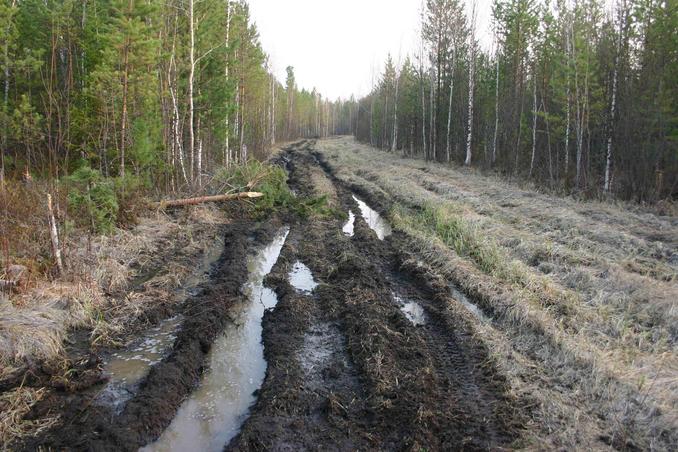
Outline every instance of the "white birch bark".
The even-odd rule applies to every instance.
[[[47,198],[49,218],[50,235],[51,239],[53,253],[59,274],[63,274],[64,270],[60,247],[57,227],[55,217],[53,211],[52,199],[51,194],[47,193]]]
[[[456,43],[454,43],[452,51],[452,57],[450,75],[450,81],[448,111],[447,125],[446,140],[446,162],[450,164],[451,156],[451,130],[452,112],[453,104],[454,82],[454,76],[456,61]]]
[[[188,0],[189,37],[190,41],[189,52],[189,73],[188,86],[189,108],[189,116],[188,120],[189,124],[189,155],[191,160],[190,163],[190,179],[193,183],[195,175],[194,169],[195,149],[194,113],[194,91],[195,61],[195,35],[194,12],[194,0]]]
[[[570,75],[571,53],[570,36],[566,31],[566,52],[568,60],[567,62],[566,79],[566,127],[564,140],[565,154],[564,165],[565,175],[567,178],[567,173],[569,169],[569,143],[571,123],[571,100]]]
[[[619,24],[619,33],[617,37],[617,42],[616,51],[613,74],[612,94],[611,98],[610,113],[607,142],[604,190],[605,192],[609,193],[611,189],[612,171],[612,152],[613,150],[612,145],[614,129],[614,124],[615,116],[619,66],[619,62],[621,51],[622,32],[624,24],[622,6],[618,4]]]
[[[231,15],[230,0],[226,0],[226,25],[225,40],[227,48],[225,66],[225,80],[228,85],[230,73],[230,61],[229,57],[230,49],[230,31]],[[225,119],[225,128],[226,132],[225,141],[225,146],[223,160],[226,167],[230,167],[230,133],[231,135],[230,126],[230,112],[227,112]]]
[[[391,146],[391,152],[395,152],[397,147],[398,131],[398,103],[399,83],[400,76],[396,70],[395,90],[394,103],[394,117],[393,132],[393,136]]]
[[[469,41],[470,39],[470,51],[469,74],[469,93],[468,116],[468,132],[466,150],[465,166],[470,166],[472,159],[472,147],[473,125],[474,103],[475,77],[476,42],[475,41],[476,9],[476,1],[473,0],[471,8],[471,23]]]

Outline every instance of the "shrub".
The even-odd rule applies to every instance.
[[[64,179],[67,191],[68,206],[74,219],[78,225],[89,229],[93,232],[102,233],[110,233],[115,226],[119,209],[114,180],[103,177],[100,172],[87,166],[83,166]]]

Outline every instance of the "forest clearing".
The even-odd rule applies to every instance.
[[[373,451],[524,450],[677,451],[678,443],[678,4],[665,0],[397,0],[0,0],[0,451]]]
[[[68,369],[45,368],[13,377],[21,384],[3,394],[3,405],[18,410],[12,427],[20,448],[185,450],[190,446],[201,450],[358,449],[445,449],[453,445],[469,449],[525,448],[670,449],[676,444],[676,325],[678,224],[675,216],[658,215],[630,206],[557,198],[464,170],[398,157],[343,137],[318,141],[306,140],[284,147],[271,160],[286,170],[288,187],[297,199],[326,199],[325,208],[309,216],[283,211],[263,222],[235,213],[198,205],[175,213],[151,215],[125,237],[126,246],[98,243],[93,254],[97,267],[104,267],[109,294],[78,289],[126,301],[111,306],[111,318],[135,325],[122,327],[102,320],[97,337],[117,338],[103,343],[93,335],[75,334],[66,345]],[[165,248],[164,238],[170,228],[189,239]],[[60,334],[39,323],[31,331],[42,331],[57,346]],[[76,316],[74,305],[85,296],[71,292],[72,302],[63,315]],[[34,318],[48,319],[64,306],[52,306]],[[130,263],[117,273],[111,269],[111,259]],[[11,376],[3,376],[3,388],[11,387]],[[38,347],[51,342],[33,337]]]

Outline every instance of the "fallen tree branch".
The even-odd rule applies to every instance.
[[[209,196],[171,200],[166,200],[151,204],[155,208],[164,209],[168,207],[178,207],[182,206],[195,205],[208,202],[216,202],[236,200],[242,199],[257,198],[264,196],[264,194],[259,192],[244,192],[240,193]]]

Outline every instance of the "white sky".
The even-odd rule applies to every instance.
[[[353,94],[359,97],[369,92],[373,76],[378,77],[389,51],[397,64],[399,53],[403,58],[408,54],[413,54],[418,47],[421,0],[249,0],[252,17],[259,31],[263,48],[270,56],[272,66],[279,80],[284,81],[286,66],[294,66],[298,86],[311,90],[314,86],[324,96],[334,99],[340,97],[347,99]],[[492,40],[488,24],[491,11],[491,0],[478,0],[478,27],[477,35],[484,47],[490,47]]]

